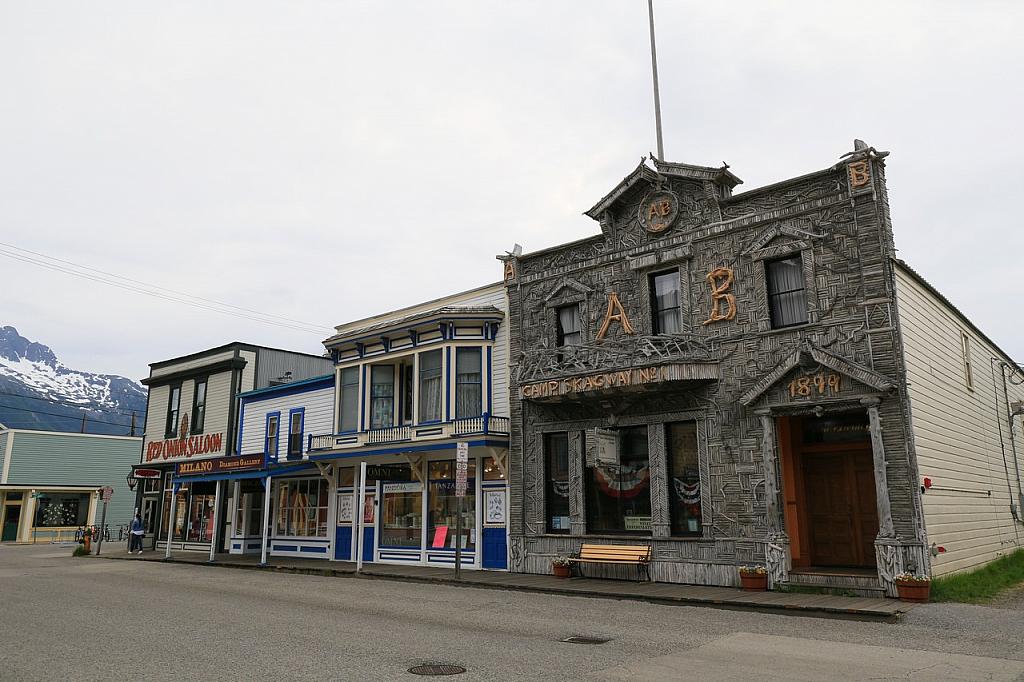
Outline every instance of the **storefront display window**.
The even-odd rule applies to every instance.
[[[199,483],[193,485],[188,508],[189,512],[187,518],[188,524],[186,542],[208,542],[212,540],[214,529],[215,483]]]
[[[623,428],[619,430],[619,466],[608,465],[587,467],[585,472],[587,531],[591,533],[611,532],[616,533],[651,534],[651,522],[650,475],[647,426]]]
[[[34,526],[39,527],[64,527],[84,525],[86,523],[89,505],[89,494],[66,493],[45,493],[38,499],[35,513]]]
[[[276,525],[275,534],[280,537],[327,537],[327,510],[329,501],[326,481],[322,478],[287,480],[275,482],[276,488]]]
[[[505,475],[493,457],[485,457],[483,465],[483,480],[488,481],[499,481],[505,479]]]
[[[264,496],[263,485],[257,481],[244,480],[240,484],[240,495],[236,508],[235,519],[233,527],[233,535],[239,537],[249,535],[262,535]]]
[[[546,477],[545,503],[546,507],[547,533],[569,533],[570,527],[568,446],[568,435],[564,433],[548,433],[544,438]]]
[[[689,535],[699,535],[701,531],[701,499],[697,429],[696,421],[666,424],[666,435],[668,466],[671,523],[672,535],[680,536]]]
[[[457,509],[458,499],[455,495],[455,485],[456,469],[454,460],[429,462],[428,469],[429,488],[428,499],[429,521],[427,539],[428,548],[455,548],[459,543],[463,549],[475,550],[476,542],[476,510],[475,489],[476,463],[471,459],[468,464],[466,494],[463,499],[462,526],[463,530],[461,538],[457,538]]]
[[[421,543],[422,527],[422,485],[418,482],[381,482],[382,496],[381,527],[380,547],[419,548]]]
[[[176,506],[174,514],[175,518],[173,539],[177,541],[183,540],[187,514],[186,513],[188,497],[188,487],[182,487],[174,497]],[[170,520],[171,490],[167,489],[164,493],[162,506],[161,527],[160,540],[166,540],[168,533],[168,524]]]

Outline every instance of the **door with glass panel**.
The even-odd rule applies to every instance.
[[[468,464],[466,493],[462,503],[462,524],[461,535],[458,530],[458,500],[455,487],[456,467],[454,460],[428,462],[428,493],[427,562],[454,565],[456,546],[462,546],[462,565],[475,565],[478,536],[476,505],[476,462],[471,458]]]
[[[380,481],[381,494],[378,548],[381,560],[407,558],[412,559],[413,550],[418,561],[422,540],[422,484],[417,481]]]

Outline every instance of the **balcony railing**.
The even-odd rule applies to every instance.
[[[510,418],[485,414],[480,416],[418,426],[408,425],[346,433],[309,435],[308,451],[317,452],[355,448],[363,446],[442,439],[470,435],[509,435]]]

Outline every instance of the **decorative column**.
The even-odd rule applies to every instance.
[[[877,513],[879,521],[879,531],[875,541],[876,563],[880,581],[887,596],[896,597],[897,593],[894,581],[895,576],[904,572],[904,565],[901,539],[895,533],[893,524],[887,479],[885,454],[879,410],[880,398],[864,398],[861,402],[866,408],[869,419],[869,430],[872,449]]]
[[[584,472],[583,431],[570,431],[568,439],[569,489],[570,528],[571,536],[583,536],[586,532],[586,522],[584,488]]]
[[[667,468],[667,452],[664,423],[648,425],[648,442],[651,504],[651,530],[653,538],[668,538],[671,534],[671,523],[669,502],[672,492],[669,488]]]
[[[775,419],[767,408],[754,411],[759,417],[762,430],[762,459],[765,487],[767,538],[765,545],[765,556],[769,577],[769,589],[780,583],[787,583],[791,562],[789,541],[779,503],[778,453]]]

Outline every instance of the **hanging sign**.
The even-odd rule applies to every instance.
[[[468,457],[468,442],[457,442],[457,448],[456,471],[456,497],[465,497],[467,485]]]
[[[155,469],[138,468],[133,470],[132,475],[135,478],[149,479],[160,478],[161,476],[161,470]]]
[[[112,487],[108,486],[104,486],[101,490],[102,497],[102,501],[105,503],[109,502],[113,495],[114,491]]]

